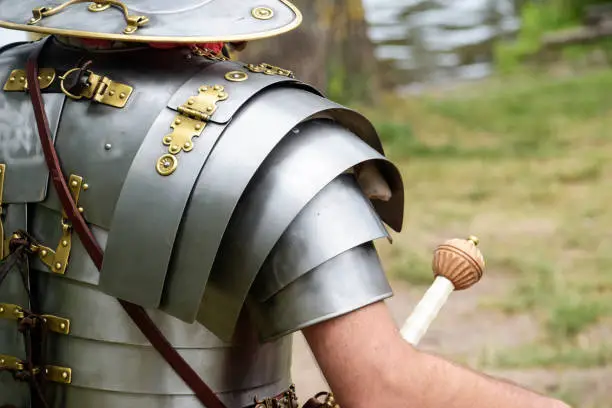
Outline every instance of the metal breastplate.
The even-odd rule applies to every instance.
[[[26,230],[41,242],[30,265],[36,271],[32,293],[53,328],[47,339],[47,352],[48,391],[56,408],[163,408],[194,408],[200,406],[190,391],[149,344],[120,308],[116,297],[144,306],[177,350],[231,408],[253,404],[253,400],[279,394],[290,386],[291,332],[388,297],[392,294],[371,241],[388,235],[382,221],[398,231],[402,227],[403,185],[397,169],[383,157],[381,144],[371,124],[361,116],[320,96],[315,90],[293,79],[290,72],[264,64],[248,65],[225,61],[201,51],[195,56],[189,50],[157,51],[149,48],[94,52],[90,55],[50,41],[41,59],[40,68],[51,67],[39,80],[51,82],[43,91],[58,154],[74,198],[106,254],[100,274],[76,236],[72,238],[55,191],[47,189],[48,179],[21,73],[11,70],[24,67],[30,45],[0,55],[0,80],[22,90],[0,93],[0,124],[20,119],[20,125],[0,128],[0,134],[13,144],[0,151],[0,163],[6,163],[4,230]],[[0,321],[0,350],[9,372],[0,372],[0,395],[19,408],[28,406],[29,389],[11,378],[25,358],[25,345],[17,330],[18,317],[5,315]],[[367,163],[389,191],[390,200],[369,200],[352,169]],[[87,86],[75,94],[52,91],[71,70],[85,59],[93,60]],[[29,301],[18,274],[12,273],[0,287],[0,304],[27,309]]]

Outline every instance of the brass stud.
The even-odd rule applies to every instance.
[[[48,251],[46,250],[42,250],[41,252],[41,256],[44,257],[46,257],[48,253]]]
[[[62,331],[66,330],[66,324],[64,323],[60,323],[60,326],[59,326]]]
[[[89,185],[86,183],[84,184],[83,185],[83,190],[87,190],[89,189]]]
[[[189,105],[192,105],[196,102],[192,99],[189,99],[188,102]]]
[[[163,140],[165,144],[170,144],[172,141],[172,137],[169,135],[165,137],[164,138]]]
[[[181,119],[176,118],[178,119],[175,120],[175,124],[177,125],[180,125],[182,123]]]
[[[62,263],[58,262],[55,264],[55,268],[58,270],[60,270],[62,267]]]
[[[158,159],[157,166],[156,164],[156,169],[161,176],[167,176],[171,174],[177,169],[178,161],[174,155],[166,154]]]
[[[0,358],[0,365],[4,365],[5,363],[5,359],[4,358]]]
[[[79,213],[83,213],[84,212],[84,208],[82,207],[78,207],[78,209]]]
[[[45,78],[49,81],[50,81],[54,78],[52,76],[48,76]]]
[[[68,373],[64,371],[65,372],[62,372],[61,376],[63,379],[67,379],[68,377]]]
[[[202,129],[202,125],[200,124],[196,124],[195,127],[196,130],[200,130]]]
[[[214,108],[213,106],[209,106],[205,109],[209,112],[211,112],[215,109]]]
[[[274,11],[270,8],[266,7],[258,7],[253,9],[251,13],[254,18],[261,20],[267,20],[271,19],[274,15]]]
[[[61,244],[63,245],[61,246],[67,247],[68,245],[68,241],[64,240],[63,240]]]
[[[104,146],[104,149],[108,151],[111,150],[112,146],[110,143],[106,143]]]
[[[114,90],[110,90],[109,92],[109,96],[114,96],[115,95],[115,91]]]
[[[240,82],[244,81],[248,79],[248,74],[242,71],[231,71],[225,74],[225,79],[232,82]]]
[[[42,77],[39,75],[37,78],[39,81],[42,80]]]
[[[221,86],[217,85],[216,84],[213,88],[214,90],[219,91],[223,89]]]
[[[223,99],[227,98],[228,94],[227,96],[227,93],[223,92],[219,92],[218,97]]]
[[[169,149],[170,152],[174,154],[178,153],[180,151],[180,147],[177,145],[171,145]]]
[[[206,86],[202,86],[200,89],[201,92],[205,92],[208,91],[208,87]]]
[[[75,181],[72,181],[71,184],[72,187],[78,187],[78,183],[75,179]]]
[[[16,78],[14,77],[10,77],[10,82],[15,82]]]
[[[125,93],[121,93],[119,96],[120,99],[125,99],[127,95]]]
[[[190,142],[186,142],[184,145],[184,148],[189,149],[191,147],[191,143]]]
[[[19,82],[25,82],[25,77],[21,76],[19,80],[21,81]]]
[[[5,311],[4,307],[0,307],[0,314],[4,313]]]

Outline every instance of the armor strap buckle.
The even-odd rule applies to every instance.
[[[23,361],[13,356],[5,355],[0,354],[0,371],[9,371],[17,378],[28,378],[26,374],[39,375],[44,372],[45,378],[49,381],[64,384],[70,384],[72,381],[72,372],[71,368],[49,365],[45,366],[43,370],[39,367],[35,367],[31,370],[26,370],[26,363]]]
[[[35,325],[37,320],[41,320],[45,323],[48,330],[55,333],[66,335],[70,333],[70,320],[68,319],[46,314],[47,315],[33,316],[30,317],[37,317],[34,319]],[[19,321],[25,318],[28,314],[21,306],[10,304],[0,303],[0,319],[5,319]]]
[[[99,75],[90,70],[84,70],[81,68],[73,68],[60,77],[60,88],[65,95],[74,100],[80,100],[84,98],[106,105],[118,108],[124,108],[129,98],[133,92],[133,87],[114,81],[107,77]],[[72,75],[78,75],[81,73],[85,74],[86,86],[79,90],[75,91],[66,86],[65,81]]]

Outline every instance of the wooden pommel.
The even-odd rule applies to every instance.
[[[481,278],[484,272],[485,266],[484,258],[481,252],[477,247],[479,242],[478,238],[472,236],[467,239],[452,239],[437,247],[435,251],[432,266],[433,272],[435,276],[442,276],[448,279],[454,286],[456,290],[463,290],[468,288],[477,283]]]

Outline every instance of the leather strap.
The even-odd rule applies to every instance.
[[[54,146],[38,80],[38,57],[43,47],[37,47],[36,51],[32,53],[27,62],[27,76],[33,108],[43,151],[53,184],[68,218],[96,267],[101,270],[103,258],[103,252],[93,235],[91,230],[77,208],[62,173],[58,156]],[[159,353],[195,394],[198,400],[207,408],[225,408],[224,404],[173,347],[158,328],[144,309],[137,305],[118,299],[123,308],[143,334]]]

